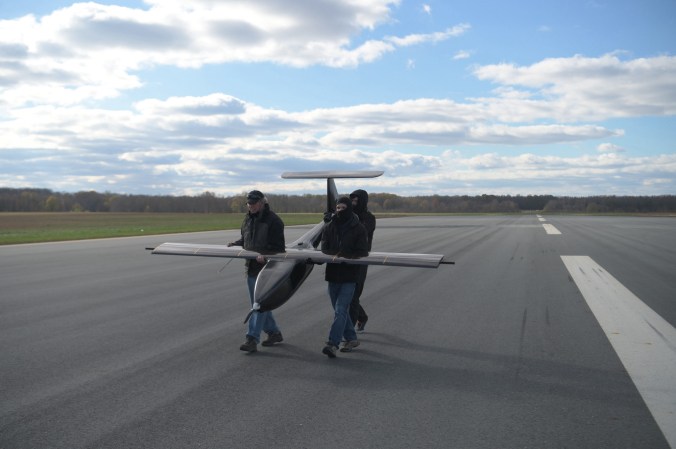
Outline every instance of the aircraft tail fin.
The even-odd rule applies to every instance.
[[[385,171],[363,171],[359,170],[349,171],[335,171],[330,170],[326,171],[314,171],[292,172],[285,172],[280,176],[285,179],[327,179],[327,211],[334,211],[336,202],[338,199],[338,193],[335,185],[334,178],[373,178],[381,176]]]

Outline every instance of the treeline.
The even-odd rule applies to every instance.
[[[371,193],[369,197],[369,208],[374,212],[411,213],[514,213],[528,211],[590,213],[676,213],[676,195],[651,196],[617,196],[557,197],[550,195],[516,195],[440,196],[442,195],[406,197],[385,193]],[[48,189],[22,189],[0,188],[0,212],[156,212],[201,213],[225,213],[242,212],[246,210],[244,194],[230,197],[222,197],[210,192],[195,196],[168,196],[132,195],[86,191],[74,193],[55,192]],[[281,195],[269,194],[268,199],[275,211],[284,213],[323,212],[326,207],[325,195]]]

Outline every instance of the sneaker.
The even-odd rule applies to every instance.
[[[357,321],[356,331],[357,330],[359,332],[363,332],[365,327],[366,321]]]
[[[246,341],[240,346],[240,350],[251,353],[257,351],[257,344],[254,338],[250,337],[247,337]]]
[[[360,341],[358,340],[350,340],[352,341],[347,341],[343,343],[343,347],[339,350],[342,352],[350,352],[355,348],[360,345]]]
[[[276,343],[282,342],[283,338],[281,332],[277,332],[277,333],[268,334],[268,336],[266,340],[262,342],[262,346],[272,346]]]
[[[336,358],[336,347],[332,345],[334,344],[328,343],[327,343],[322,350],[322,353],[326,355],[330,358]]]

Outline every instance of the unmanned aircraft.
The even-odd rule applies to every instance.
[[[254,259],[263,254],[267,263],[257,277],[254,290],[254,301],[252,309],[247,316],[245,323],[253,311],[263,312],[273,310],[285,303],[296,291],[308,276],[315,264],[334,263],[412,267],[437,268],[441,264],[453,264],[454,262],[444,261],[444,256],[435,254],[396,253],[386,252],[371,252],[366,257],[350,258],[325,254],[318,249],[325,224],[323,220],[310,230],[292,243],[286,245],[286,252],[266,253],[247,250],[237,246],[175,243],[164,243],[152,249],[152,254],[159,254]],[[374,178],[382,175],[384,171],[315,171],[311,172],[285,172],[280,176],[285,179],[327,179],[327,211],[334,212],[338,196],[334,178]]]

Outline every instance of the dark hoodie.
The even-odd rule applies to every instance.
[[[353,213],[350,198],[342,197],[337,202],[346,204],[347,208],[343,211],[337,213],[325,227],[322,234],[321,249],[324,253],[348,258],[359,257],[368,255],[368,241],[366,229],[360,222],[358,216]],[[354,282],[358,281],[359,266],[350,264],[328,263],[326,268],[325,277],[326,281],[339,283]]]
[[[356,207],[354,207],[354,212],[359,218],[359,219],[366,229],[368,238],[368,250],[371,251],[374,232],[376,227],[376,218],[368,209],[368,193],[364,190],[359,189],[354,191],[349,195],[350,199],[356,198],[358,199]]]

